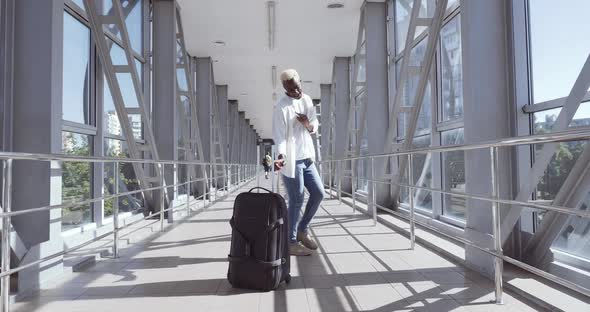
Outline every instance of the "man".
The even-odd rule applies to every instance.
[[[262,161],[263,166],[265,171],[265,178],[268,179],[268,174],[271,168],[272,160],[271,156],[267,153],[264,157]]]
[[[279,100],[274,109],[273,118],[273,131],[274,141],[277,147],[279,161],[275,163],[275,169],[281,171],[288,198],[290,243],[289,250],[291,255],[302,256],[310,255],[319,247],[309,233],[309,225],[324,197],[324,191],[322,183],[314,163],[316,155],[311,135],[317,131],[318,124],[313,103],[310,97],[302,92],[300,77],[294,69],[288,69],[281,73],[281,79],[286,95]],[[304,200],[304,185],[310,195],[304,213],[300,221],[300,214]]]

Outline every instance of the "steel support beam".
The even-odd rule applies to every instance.
[[[333,88],[332,93],[333,98],[331,111],[334,115],[332,126],[332,134],[330,138],[332,141],[331,154],[330,158],[335,159],[344,158],[348,149],[347,144],[349,108],[350,102],[350,57],[335,57],[333,65],[333,79],[332,84]],[[352,186],[349,180],[343,179],[342,188],[344,192],[352,192]],[[342,173],[333,164],[332,168],[335,178],[333,181],[337,181]]]
[[[508,30],[505,21],[505,6],[503,1],[463,1],[461,8],[461,31],[464,115],[464,136],[465,144],[471,144],[483,141],[514,136],[510,115],[513,107],[508,102],[509,94],[507,82],[508,64],[506,53],[507,46],[505,34]],[[490,197],[492,186],[490,179],[491,167],[481,165],[490,163],[490,152],[486,149],[465,152],[465,192]],[[466,220],[465,237],[471,237],[485,247],[493,248],[491,236],[493,231],[491,203],[475,200],[466,200]],[[511,198],[512,190],[512,167],[510,150],[500,148],[498,152],[498,198]],[[474,248],[466,247],[466,261],[492,277],[493,257]],[[507,211],[500,206],[500,217]]]
[[[177,81],[176,60],[177,54],[176,31],[176,6],[174,1],[162,0],[155,0],[153,4],[153,38],[154,42],[153,55],[153,76],[158,78],[153,80],[153,122],[155,143],[159,148],[162,159],[171,160],[178,160],[178,122],[176,117],[178,112],[176,86]],[[167,185],[175,185],[175,169],[171,166],[166,166],[164,172],[165,181]],[[161,191],[157,191],[152,204],[157,212],[167,207],[160,207],[161,201],[159,200]],[[168,189],[167,197],[169,204],[174,198],[174,189]]]
[[[365,32],[366,42],[366,98],[364,114],[361,114],[361,118],[366,118],[366,136],[362,126],[357,139],[357,152],[360,153],[361,140],[366,137],[367,143],[367,154],[380,154],[383,150],[383,129],[388,128],[388,79],[387,56],[387,12],[385,3],[370,2],[366,2],[364,9]],[[389,187],[383,184],[369,183],[369,198],[374,198],[377,204],[386,205],[389,200]],[[374,159],[375,169],[380,168],[385,168],[386,158]],[[370,179],[377,179],[377,177],[371,175],[370,170],[366,170],[366,176]],[[366,168],[370,167],[366,162]]]
[[[13,110],[12,151],[35,153],[62,153],[62,144],[63,36],[64,5],[63,0],[36,1],[32,0],[15,0],[14,5],[14,44],[12,92]],[[62,203],[62,167],[58,162],[16,161],[14,165],[13,177],[12,211]],[[49,255],[63,251],[64,246],[62,238],[61,209],[12,217],[12,225],[28,250],[22,262],[33,262]],[[20,290],[36,289],[42,281],[63,273],[62,257],[59,257],[18,273],[18,286]]]

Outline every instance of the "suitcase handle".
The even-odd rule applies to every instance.
[[[267,191],[269,193],[273,193],[273,192],[263,187],[255,187],[251,189],[248,192],[250,193],[255,190],[257,189],[261,189]]]

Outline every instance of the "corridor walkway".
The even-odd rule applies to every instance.
[[[230,242],[230,227],[228,221],[231,215],[234,196],[230,196],[203,212],[177,224],[154,238],[134,243],[122,250],[120,259],[104,259],[83,272],[73,273],[47,287],[33,297],[13,305],[15,311],[192,311],[291,311],[295,312],[314,311],[505,311],[537,311],[505,293],[506,304],[502,306],[488,303],[493,297],[492,284],[482,277],[461,267],[418,245],[415,251],[408,250],[408,239],[381,224],[373,227],[372,220],[359,214],[353,215],[349,206],[341,205],[335,200],[326,200],[314,221],[313,233],[321,245],[318,253],[310,257],[292,258],[292,283],[276,291],[264,293],[233,289],[226,280],[227,265],[226,260]],[[269,187],[269,181],[261,179],[262,185]],[[252,182],[241,191],[248,189],[256,183]]]

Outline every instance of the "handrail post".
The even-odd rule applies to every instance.
[[[231,173],[231,165],[226,165],[226,170],[227,180],[226,178],[227,187],[226,189],[228,193],[231,192],[231,184],[232,180]]]
[[[371,181],[372,186],[371,195],[371,199],[373,219],[373,226],[376,226],[377,222],[377,206],[376,199],[377,185],[375,177],[375,175],[374,156],[370,158],[371,168],[371,177],[372,183]]]
[[[329,183],[328,185],[330,193],[330,198],[333,199],[334,197],[332,186],[333,182],[332,165],[333,161],[334,160],[330,159],[328,164],[329,170]]]
[[[214,176],[215,178],[213,180],[215,184],[214,199],[215,203],[216,202],[218,201],[219,183],[219,178],[220,178],[217,174],[218,170],[218,166],[219,165],[215,164],[215,167],[213,171],[214,172]]]
[[[412,169],[413,159],[413,154],[409,153],[408,156],[408,164],[407,168],[408,184],[410,187],[408,187],[408,196],[410,215],[410,221],[409,219],[410,227],[410,249],[413,250],[415,249],[415,217],[414,190],[411,186],[412,186],[414,182],[413,167]]]
[[[118,196],[113,199],[113,258],[119,258],[119,198]],[[113,191],[116,196],[119,192],[118,184],[119,178],[119,165],[118,161],[113,163],[114,167],[114,182]]]
[[[206,207],[206,198],[207,192],[208,178],[211,178],[206,176],[207,171],[206,164],[202,164],[202,168],[201,168],[204,174],[203,173],[203,178],[204,178],[202,182],[203,188],[202,201],[203,199],[203,209],[207,208]]]
[[[502,246],[501,229],[500,207],[498,201],[492,201],[492,208],[493,233],[494,242],[494,249],[497,254],[494,260],[494,270],[495,292],[495,300],[496,304],[503,304],[503,282],[502,278],[503,272],[503,260],[501,257],[503,254]],[[493,145],[490,149],[490,162],[491,172],[492,194],[492,198],[495,200],[499,200],[499,190],[498,167],[498,148]]]
[[[160,231],[163,232],[164,230],[164,220],[165,200],[165,183],[164,172],[165,164],[161,164],[160,167],[161,174],[161,178],[160,201]]]
[[[352,210],[353,214],[356,214],[356,193],[357,185],[354,172],[355,172],[355,160],[351,160],[351,180],[352,190],[351,195],[352,193]]]
[[[230,164],[227,166],[228,174],[228,191],[232,191],[233,189],[233,180],[234,182],[233,175],[232,171],[233,172],[232,168],[233,166],[234,165]]]
[[[342,203],[342,160],[339,160],[338,163],[338,201],[341,205]]]
[[[187,213],[187,217],[190,216],[190,204],[191,186],[191,182],[190,169],[190,165],[187,164],[186,167],[186,172],[187,184],[186,188],[187,200],[186,205]]]
[[[10,270],[10,264],[11,248],[10,246],[11,216],[4,216],[2,220],[2,233],[1,258],[2,256],[1,268],[2,272],[6,272]],[[11,158],[4,160],[3,165],[4,168],[3,181],[2,205],[1,210],[4,213],[11,212],[12,182],[12,164],[13,160]],[[6,275],[0,279],[1,295],[2,299],[0,311],[4,312],[8,312],[10,308],[10,275]]]

